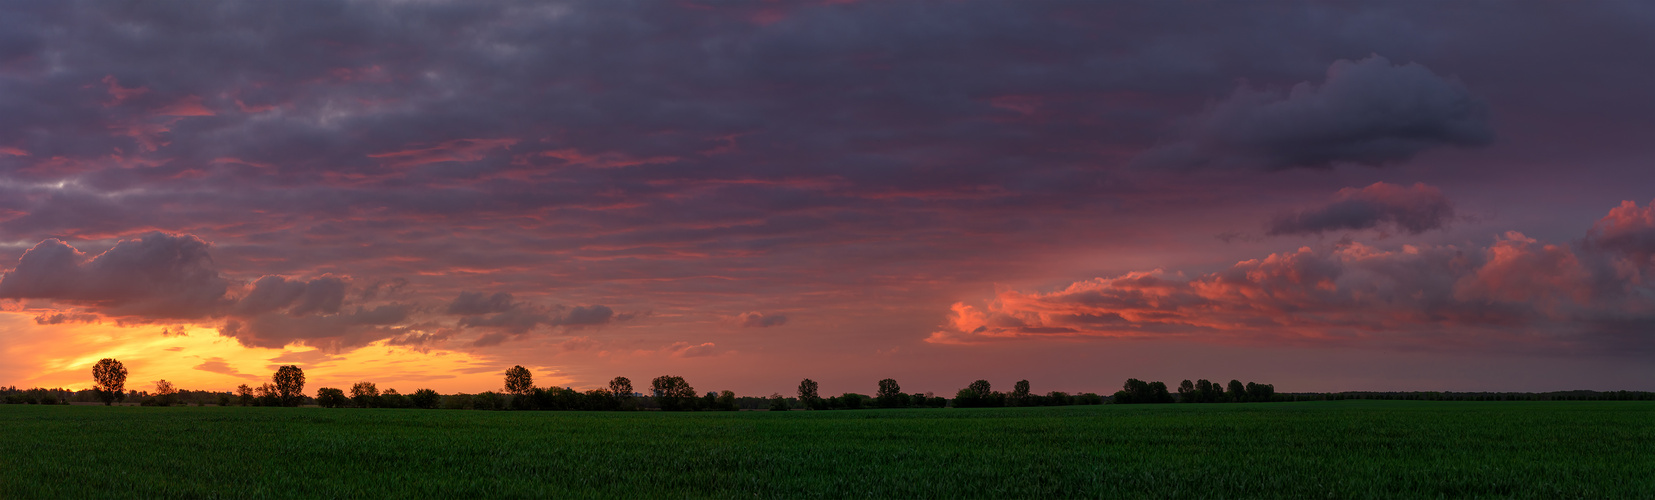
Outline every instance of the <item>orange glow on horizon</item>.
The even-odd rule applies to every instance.
[[[7,361],[0,365],[0,382],[22,388],[41,387],[80,390],[92,387],[91,368],[101,358],[118,358],[128,370],[127,390],[152,391],[156,381],[166,379],[182,390],[229,391],[242,384],[257,386],[267,381],[279,365],[295,364],[305,371],[307,395],[322,387],[346,388],[358,381],[374,382],[381,390],[393,388],[406,394],[425,387],[447,394],[501,391],[503,371],[514,363],[497,362],[485,356],[449,351],[420,352],[377,343],[353,350],[332,354],[309,348],[266,349],[245,347],[210,328],[197,326],[167,327],[152,325],[119,326],[111,323],[36,324],[33,312],[0,311],[0,330],[9,333],[0,337],[0,355]],[[570,381],[557,367],[531,366],[538,386],[567,386]]]

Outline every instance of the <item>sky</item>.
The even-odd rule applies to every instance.
[[[1362,390],[1482,391],[1655,390],[1655,273],[1655,73],[1655,7],[1646,2],[929,2],[457,1],[118,2],[0,1],[0,385],[88,388],[96,359],[122,359],[134,390],[166,378],[183,389],[220,390],[267,381],[278,365],[300,365],[311,389],[371,380],[384,390],[500,391],[506,367],[528,366],[539,385],[596,388],[621,375],[643,388],[656,375],[682,375],[696,390],[791,395],[802,377],[820,381],[822,394],[873,393],[880,378],[896,378],[905,391],[949,394],[981,378],[1001,388],[1027,378],[1035,391],[1114,392],[1126,378],[1261,381],[1283,392]]]

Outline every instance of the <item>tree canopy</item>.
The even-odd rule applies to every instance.
[[[120,361],[112,358],[103,358],[93,366],[93,374],[99,398],[107,405],[124,397],[124,386],[128,371]]]

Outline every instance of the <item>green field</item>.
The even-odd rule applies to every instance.
[[[1079,406],[1042,408],[670,413],[528,412],[229,407],[129,407],[0,405],[0,498],[171,497],[875,497],[926,498],[983,497],[1079,497],[1292,498],[1407,497],[1649,498],[1655,495],[1655,402],[1429,402],[1345,401],[1307,403]]]

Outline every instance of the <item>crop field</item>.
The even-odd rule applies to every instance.
[[[0,498],[172,497],[875,497],[922,498],[987,497],[1147,497],[1220,498],[1284,497],[1411,497],[1648,498],[1655,495],[1655,402],[1435,402],[1345,401],[1337,402],[1190,405],[1119,405],[1025,408],[759,412],[530,412],[230,407],[127,407],[0,405]]]

